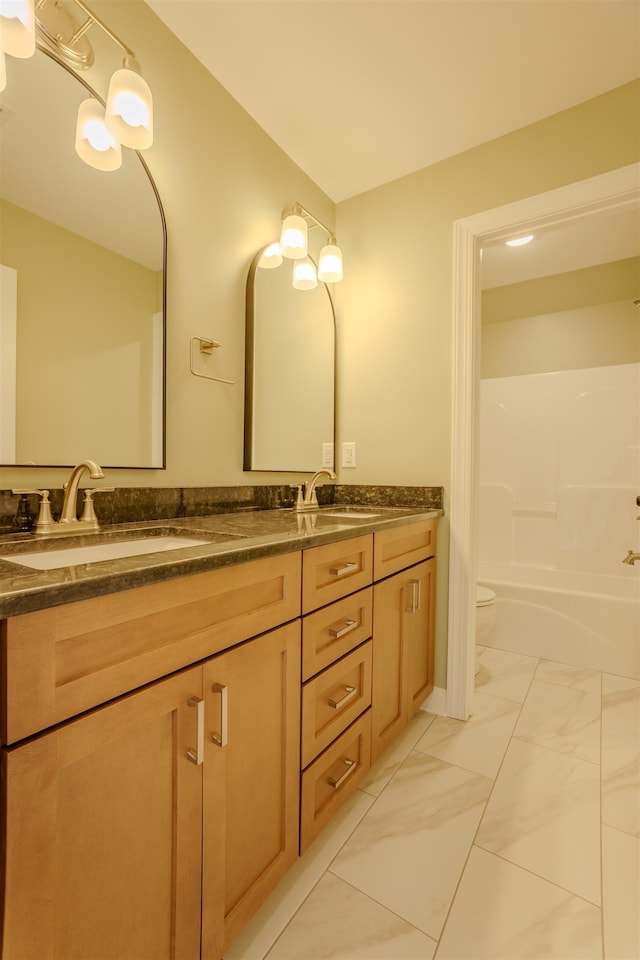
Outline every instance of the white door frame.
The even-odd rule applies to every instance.
[[[478,277],[479,250],[485,242],[577,219],[595,212],[637,204],[640,199],[640,164],[634,164],[454,222],[454,321],[452,399],[452,456],[451,460],[447,715],[466,720],[472,709],[474,672],[477,500],[477,471],[476,438],[478,414],[480,339],[480,299]]]

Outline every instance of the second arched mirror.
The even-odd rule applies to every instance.
[[[265,247],[256,254],[250,268],[247,284],[244,470],[312,472],[327,464],[328,447],[333,450],[335,426],[335,320],[333,304],[327,285],[320,283],[313,290],[297,290],[292,287],[291,261],[285,261],[277,268],[266,269],[260,266]]]

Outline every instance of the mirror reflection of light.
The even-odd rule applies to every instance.
[[[76,131],[76,152],[84,162],[98,170],[111,171],[118,169],[122,162],[122,153],[120,145],[106,126],[103,106],[94,98],[89,98],[80,104],[78,115]]]
[[[529,235],[507,241],[506,240],[506,245],[514,247],[521,246],[526,244],[533,240],[533,235]]]
[[[103,152],[116,147],[116,142],[103,123],[97,120],[91,120],[84,124],[82,134],[89,143],[93,149]]]
[[[343,279],[343,268],[342,255],[340,249],[334,244],[328,244],[322,250],[319,258],[318,277],[322,282],[338,282]]]
[[[258,266],[263,269],[271,269],[279,267],[283,261],[279,242],[273,242],[264,249],[259,261]]]
[[[293,287],[298,290],[305,290],[314,289],[317,285],[317,275],[315,265],[308,257],[295,262],[293,272]]]

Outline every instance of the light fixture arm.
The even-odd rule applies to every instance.
[[[309,227],[319,227],[329,236],[329,241],[335,243],[335,235],[333,230],[329,228],[302,205],[296,202],[291,210],[283,212],[283,219],[292,214],[302,216],[307,222]]]
[[[84,0],[73,0],[77,7],[81,9],[88,19],[77,29],[69,40],[68,45],[72,47],[79,41],[94,23],[118,46],[123,50],[126,55],[135,58],[134,52],[92,11],[84,2]],[[39,0],[36,4],[36,11],[40,9],[48,0]]]

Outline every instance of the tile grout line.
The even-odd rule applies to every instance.
[[[437,945],[433,960],[437,960],[440,945],[463,879],[474,846],[484,850],[476,842],[476,838],[492,796],[510,744],[514,738],[512,733],[506,746],[486,800],[471,841],[452,897],[443,922],[437,941]],[[519,706],[520,706],[513,728],[515,730],[531,687],[540,658],[529,658],[537,660],[536,667],[532,673],[525,695]]]

